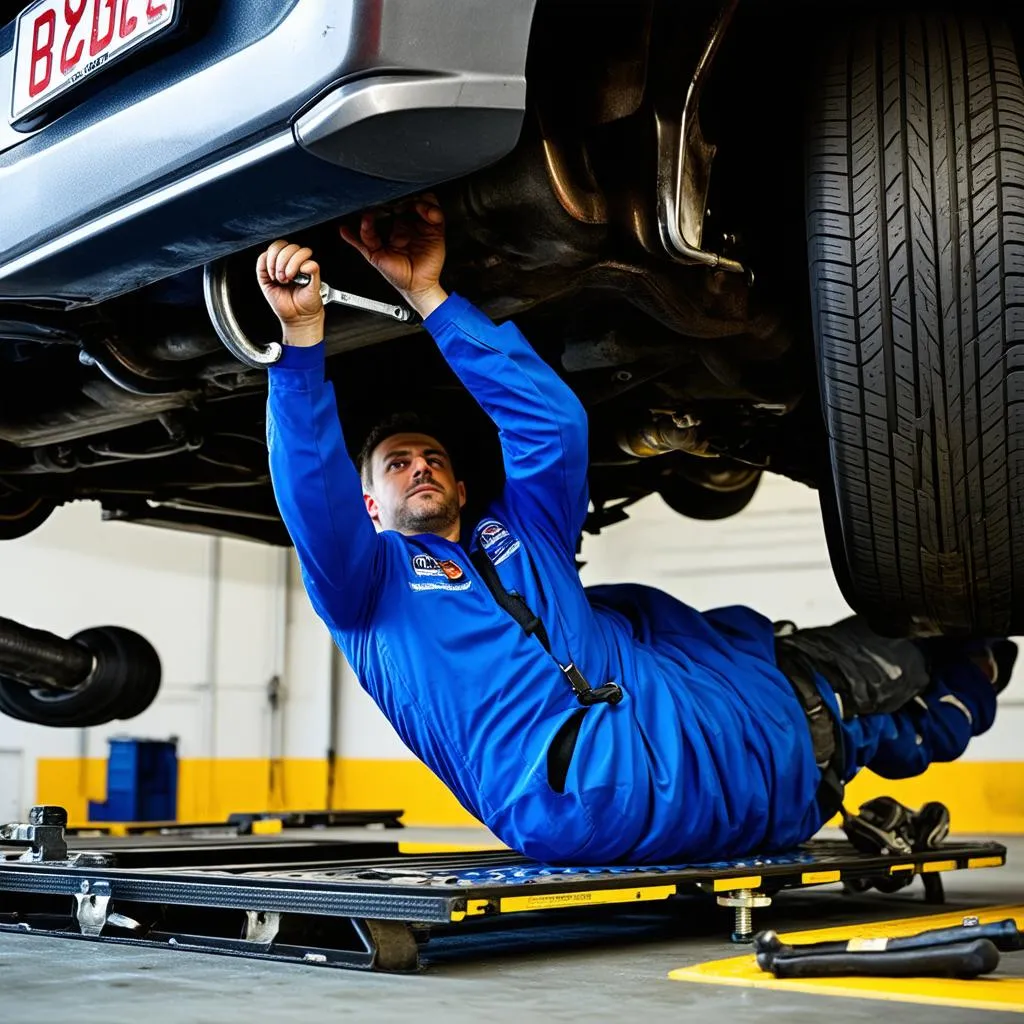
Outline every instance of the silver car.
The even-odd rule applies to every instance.
[[[336,240],[338,218],[432,187],[449,214],[448,283],[496,318],[511,316],[582,398],[591,418],[592,531],[624,519],[629,504],[654,491],[683,516],[717,519],[741,511],[767,471],[819,488],[835,572],[850,603],[886,632],[1014,633],[1024,630],[1024,96],[1018,54],[1021,15],[899,4],[642,0],[44,0],[7,3],[0,8],[0,260],[0,536],[23,536],[63,501],[97,499],[108,517],[287,542],[268,483],[264,430],[265,368],[280,351],[254,281],[255,254],[276,236],[312,244],[331,284],[356,298],[328,313],[329,360],[350,441],[381,411],[417,404],[470,424],[467,465],[486,466],[495,441],[416,323],[403,318],[379,280]],[[469,481],[479,496],[501,483],[480,470]]]

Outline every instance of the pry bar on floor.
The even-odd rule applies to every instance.
[[[1024,934],[1017,927],[1013,918],[981,925],[976,919],[967,919],[959,926],[922,931],[913,935],[894,937],[864,938],[803,944],[784,944],[775,931],[768,930],[757,933],[752,941],[756,952],[776,956],[795,957],[867,952],[897,952],[947,946],[982,938],[990,940],[999,951],[1008,952],[1024,949]]]
[[[825,954],[778,955],[767,952],[757,953],[757,961],[762,970],[782,979],[852,976],[893,977],[946,977],[968,979],[989,973],[999,965],[1000,954],[992,940],[980,938],[949,945],[891,951],[868,951]]]

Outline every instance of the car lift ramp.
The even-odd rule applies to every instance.
[[[931,883],[925,890],[931,900],[941,900],[941,872],[1003,865],[1007,850],[997,843],[947,843],[935,850],[900,856],[861,855],[846,841],[812,840],[792,853],[703,865],[626,867],[552,867],[533,862],[508,851],[400,854],[397,843],[367,829],[367,840],[340,842],[301,827],[275,836],[233,835],[190,835],[185,825],[168,834],[65,838],[60,808],[33,808],[30,822],[0,828],[0,932],[55,936],[370,970],[408,972],[420,968],[420,949],[432,936],[451,935],[486,921],[488,935],[521,922],[528,912],[555,929],[567,908],[590,908],[603,918],[642,903],[646,910],[669,906],[676,897],[708,893],[734,912],[734,941],[750,938],[753,916],[784,891],[843,881],[856,892],[870,885],[892,890],[918,874]]]

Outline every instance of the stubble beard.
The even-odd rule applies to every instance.
[[[443,503],[415,504],[411,501],[404,503],[396,512],[394,529],[403,534],[430,533],[441,535],[448,533],[459,520],[461,512],[457,495],[445,494]]]

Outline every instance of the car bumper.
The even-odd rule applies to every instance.
[[[0,130],[0,300],[54,300],[63,305],[94,304],[263,241],[483,167],[509,152],[517,142],[525,107],[525,60],[534,0],[416,0],[297,0],[277,7],[277,18],[255,39],[240,47],[229,18],[196,43],[116,81],[35,134]],[[0,83],[11,82],[13,54],[0,55]]]

